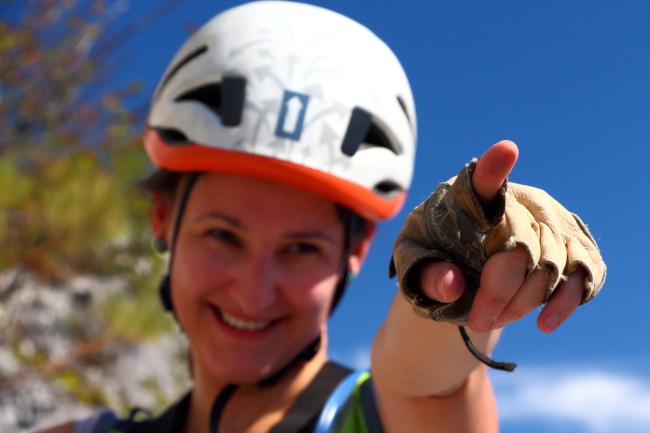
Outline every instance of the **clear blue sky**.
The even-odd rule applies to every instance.
[[[502,432],[589,432],[650,432],[650,351],[648,347],[650,294],[646,274],[648,270],[650,171],[650,2],[643,0],[445,1],[325,0],[313,2],[341,12],[369,26],[396,51],[412,81],[419,121],[419,145],[414,184],[406,208],[412,208],[431,192],[437,183],[454,175],[471,157],[480,155],[489,145],[505,137],[518,143],[522,154],[510,180],[543,188],[583,218],[597,239],[609,268],[605,290],[591,303],[583,307],[556,334],[544,335],[535,328],[534,316],[508,328],[494,357],[520,363],[515,374],[492,374],[500,407]],[[338,359],[361,366],[367,364],[367,352],[374,332],[385,314],[396,285],[386,277],[391,245],[407,212],[403,212],[395,221],[381,225],[369,261],[331,321],[331,353]],[[187,24],[200,25],[215,13],[240,1],[186,1],[174,9],[172,13],[133,39],[125,49],[132,56],[124,69],[131,78],[143,79],[151,93],[163,69],[186,36]],[[126,19],[138,16],[154,2],[124,1]]]

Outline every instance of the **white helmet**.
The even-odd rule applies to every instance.
[[[386,219],[396,214],[403,204],[412,176],[416,137],[415,108],[408,80],[396,56],[380,39],[365,27],[342,15],[316,6],[284,1],[259,1],[236,7],[216,16],[193,35],[175,56],[159,84],[151,107],[145,139],[147,152],[155,165],[171,171],[216,171],[246,175],[292,185],[336,202],[371,220]]]

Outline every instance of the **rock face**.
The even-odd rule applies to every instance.
[[[95,315],[98,305],[105,301],[109,295],[129,290],[126,284],[118,279],[105,279],[93,277],[78,277],[61,285],[47,284],[20,270],[11,270],[0,273],[0,433],[23,433],[89,415],[99,407],[110,407],[125,416],[133,406],[144,407],[155,412],[180,396],[191,385],[186,372],[185,360],[187,351],[182,336],[176,333],[138,344],[112,339]]]

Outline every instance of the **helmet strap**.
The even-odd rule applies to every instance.
[[[173,264],[175,250],[182,219],[190,194],[195,183],[199,176],[199,173],[193,172],[187,175],[185,184],[182,188],[178,207],[176,212],[175,217],[172,235],[172,241],[169,247],[169,259],[167,271],[159,287],[159,293],[162,304],[166,310],[176,315],[173,306],[171,294],[171,272]]]
[[[330,317],[338,305],[344,293],[346,287],[349,282],[351,282],[352,278],[350,278],[351,273],[349,269],[349,259],[352,249],[352,241],[354,229],[354,216],[348,211],[343,213],[344,239],[341,264],[341,272],[335,291],[330,310]]]

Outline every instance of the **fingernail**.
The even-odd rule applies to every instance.
[[[460,295],[459,291],[463,288],[458,284],[457,278],[455,279],[453,271],[449,270],[440,274],[438,278],[438,285],[442,298],[444,302],[451,302],[457,300]]]
[[[483,316],[475,318],[472,322],[471,328],[476,332],[487,332],[491,330],[495,321],[490,317]]]
[[[544,321],[544,325],[548,331],[552,331],[556,329],[560,324],[561,323],[561,319],[558,315],[554,314],[547,317]]]
[[[439,275],[438,280],[438,286],[440,293],[443,302],[449,302],[450,298],[447,292],[450,287],[452,280],[452,273],[448,271],[449,272],[444,272]]]

